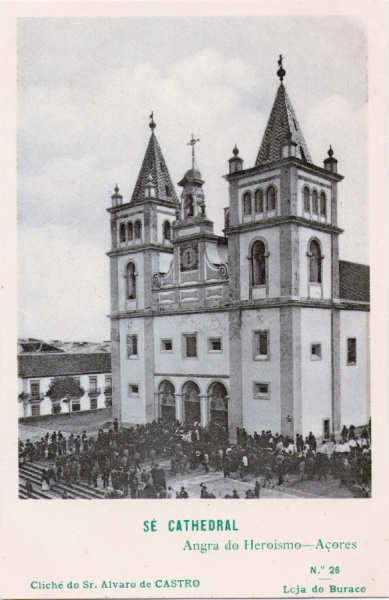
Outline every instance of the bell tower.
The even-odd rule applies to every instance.
[[[108,211],[111,216],[111,233],[112,245],[109,253],[111,269],[111,314],[113,413],[125,423],[143,422],[155,419],[155,408],[153,404],[153,384],[154,354],[152,308],[152,274],[160,270],[160,263],[170,259],[173,252],[172,239],[172,228],[179,202],[159,143],[155,134],[156,124],[151,112],[149,126],[152,132],[131,198],[125,202],[117,187],[112,197],[112,204]]]
[[[257,378],[259,390],[269,390],[268,395],[259,391],[258,396],[272,397],[274,421],[272,429],[290,435],[303,431],[303,415],[308,413],[307,407],[309,399],[305,397],[311,370],[303,368],[305,342],[302,338],[305,332],[319,330],[315,323],[320,322],[321,332],[315,335],[321,339],[331,339],[333,351],[326,354],[327,361],[315,364],[316,376],[325,389],[332,380],[333,387],[320,408],[323,420],[329,419],[336,430],[339,411],[339,398],[336,384],[338,364],[330,364],[339,353],[339,314],[335,307],[339,299],[339,271],[338,238],[342,231],[337,224],[337,185],[343,178],[337,172],[337,163],[331,148],[323,166],[314,165],[295,111],[284,85],[286,73],[280,54],[277,75],[280,81],[254,166],[245,169],[236,146],[229,161],[228,180],[230,197],[228,235],[229,263],[236,266],[230,277],[230,294],[234,310],[230,311],[231,374],[235,364],[255,364],[252,357],[246,356],[241,340],[254,335],[253,345],[261,338],[262,347],[254,357],[260,372],[253,370],[252,379]],[[231,383],[231,395],[240,398],[253,398],[253,392],[237,372]],[[250,406],[237,407],[234,417],[237,425],[246,419],[244,410],[269,410],[265,404]],[[332,406],[327,404],[332,393]],[[242,306],[253,309],[242,311]]]

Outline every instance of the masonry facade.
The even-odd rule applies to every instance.
[[[132,197],[126,203],[116,187],[110,208],[112,245],[110,250],[113,411],[123,424],[143,423],[161,417],[205,425],[215,421],[226,425],[233,440],[238,426],[251,432],[265,430],[292,435],[311,432],[326,436],[339,430],[343,424],[365,425],[369,417],[368,326],[369,302],[369,267],[339,260],[339,237],[343,232],[337,223],[338,185],[342,180],[331,146],[322,166],[313,164],[300,126],[279,72],[280,82],[254,167],[245,168],[236,146],[228,163],[229,202],[225,210],[224,236],[214,234],[213,223],[207,218],[202,176],[194,161],[178,184],[182,191],[178,197],[155,133],[154,119],[150,122],[151,135]]]

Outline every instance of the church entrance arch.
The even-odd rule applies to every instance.
[[[222,426],[228,428],[228,404],[227,391],[225,387],[221,382],[215,382],[210,385],[208,392],[210,415],[210,420],[211,424],[217,424]]]
[[[200,423],[201,418],[200,399],[200,390],[197,384],[191,381],[189,381],[184,384],[182,391],[183,393],[184,417],[185,424],[191,425],[195,422]]]
[[[160,415],[162,419],[171,421],[175,420],[176,416],[175,407],[175,389],[173,384],[169,380],[165,380],[160,383],[159,388],[159,399]]]

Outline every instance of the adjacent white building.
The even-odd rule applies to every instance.
[[[107,352],[94,353],[34,352],[18,354],[19,415],[20,419],[73,412],[94,411],[112,405],[111,354]],[[65,397],[61,399],[52,400],[47,394],[53,379],[63,378],[69,376],[76,380],[85,393],[79,398]]]

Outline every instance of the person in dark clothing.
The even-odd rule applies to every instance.
[[[257,479],[255,482],[254,490],[254,494],[255,498],[259,499],[260,495],[260,485]]]

